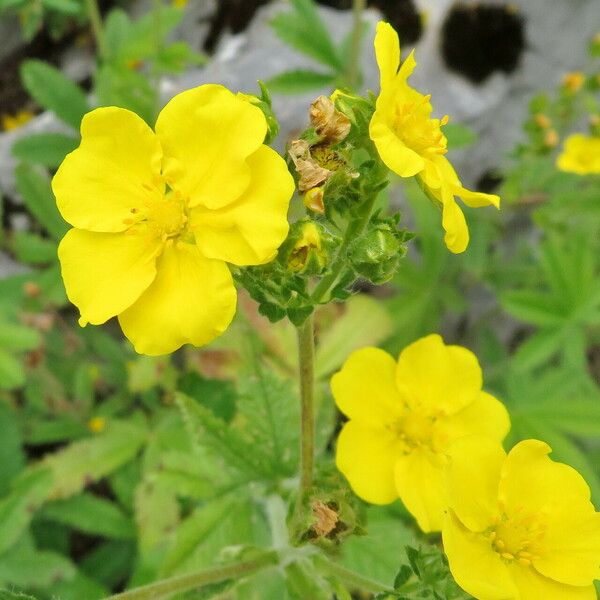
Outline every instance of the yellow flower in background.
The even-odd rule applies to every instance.
[[[596,174],[600,174],[600,137],[594,136],[588,136],[581,134],[574,134],[565,139],[563,151],[558,157],[556,163],[558,169],[567,172],[575,173],[581,175]]]
[[[447,477],[449,511],[444,521],[443,540],[452,575],[462,588],[479,600],[595,600],[597,595],[592,581],[600,576],[600,516],[590,501],[590,489],[579,473],[569,466],[552,461],[548,456],[551,447],[541,441],[527,440],[518,444],[506,455],[500,445],[487,439],[469,437],[458,441],[451,449]]]
[[[483,434],[499,443],[508,432],[510,425],[507,410],[497,399],[482,390],[482,373],[476,357],[466,348],[445,344],[439,335],[430,335],[413,343],[402,351],[397,362],[387,353],[377,348],[365,348],[352,353],[342,368],[332,379],[331,388],[338,407],[350,419],[344,426],[337,441],[336,466],[345,475],[356,494],[368,502],[382,504],[391,502],[399,497],[425,532],[441,530],[446,501],[444,490],[444,472],[447,448],[456,440],[466,435]]]
[[[451,252],[460,253],[466,249],[469,239],[468,228],[462,211],[454,197],[459,196],[467,206],[475,208],[490,205],[499,207],[500,199],[496,195],[473,192],[463,187],[452,165],[444,156],[447,151],[447,141],[441,129],[448,121],[447,116],[442,119],[431,118],[432,108],[429,95],[425,96],[409,86],[407,80],[416,65],[413,51],[400,67],[400,49],[398,35],[388,23],[380,22],[377,27],[375,42],[375,52],[380,71],[380,92],[370,126],[370,136],[386,166],[401,177],[417,176],[424,190],[443,209],[442,224],[445,231],[445,243]]]
[[[564,75],[562,82],[563,87],[567,90],[574,93],[580,90],[585,82],[585,75],[580,72],[569,72]]]
[[[26,110],[18,111],[14,116],[9,114],[3,114],[1,118],[1,123],[3,131],[10,131],[18,128],[28,122],[34,117],[34,113],[30,111]]]
[[[238,265],[259,265],[271,261],[288,232],[287,209],[295,186],[283,159],[263,142],[268,127],[262,111],[220,85],[204,85],[177,95],[165,106],[158,117],[154,133],[139,116],[127,110],[113,107],[96,109],[85,116],[81,124],[82,145],[66,157],[51,183],[61,215],[74,227],[64,237],[58,251],[67,295],[81,312],[80,324],[100,324],[115,316],[139,353],[154,355],[169,353],[187,343],[202,346],[226,330],[236,310],[236,292],[227,263]]]

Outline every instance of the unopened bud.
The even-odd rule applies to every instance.
[[[325,213],[325,208],[323,199],[324,197],[324,192],[323,187],[316,187],[307,191],[304,196],[303,201],[306,208],[314,212],[321,214]]]
[[[546,133],[544,140],[544,144],[549,148],[553,148],[557,146],[560,140],[557,132],[553,129],[549,129]]]
[[[537,125],[542,129],[548,129],[551,125],[551,121],[549,117],[542,113],[538,113],[534,116],[534,120],[536,124]]]
[[[576,92],[580,90],[583,85],[585,81],[585,75],[580,72],[571,72],[564,75],[562,84],[564,88],[570,92]]]
[[[346,138],[350,131],[351,125],[350,120],[342,113],[336,109],[333,101],[329,98],[322,95],[317,98],[311,105],[309,113],[311,123],[315,129],[316,133],[321,137],[323,142],[330,144],[335,144]]]

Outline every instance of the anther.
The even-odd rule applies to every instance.
[[[514,557],[511,553],[505,552],[501,554],[502,558],[504,558],[508,560],[513,560],[514,558]]]

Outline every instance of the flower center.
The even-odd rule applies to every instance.
[[[527,513],[521,509],[509,516],[504,513],[496,517],[494,524],[486,534],[491,543],[492,549],[500,555],[507,562],[517,561],[524,566],[530,566],[533,560],[539,557],[542,542],[546,532],[546,526],[542,513]]]
[[[391,429],[397,436],[404,446],[404,453],[408,454],[416,449],[427,449],[437,453],[440,440],[436,425],[438,418],[420,411],[408,410],[402,417],[391,425]]]
[[[160,192],[148,185],[146,189],[150,192],[142,205],[130,208],[131,217],[124,220],[125,225],[131,225],[128,233],[134,233],[141,229],[152,232],[164,240],[185,237],[188,218],[186,214],[185,203],[180,194],[174,191],[170,190],[165,193]]]
[[[419,154],[445,154],[447,150],[447,140],[441,129],[450,120],[447,115],[441,119],[430,119],[427,105],[430,99],[429,95],[424,97],[418,102],[400,103],[396,105],[395,110],[394,128],[399,138],[410,148]]]

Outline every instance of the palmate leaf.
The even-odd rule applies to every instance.
[[[323,64],[334,69],[337,74],[343,70],[344,64],[325,26],[321,20],[315,5],[312,0],[292,0],[294,11],[290,13],[282,13],[275,16],[270,23],[277,35],[285,42],[297,50]]]
[[[284,72],[269,79],[266,84],[271,91],[276,93],[295,94],[317,89],[328,87],[334,87],[337,77],[335,73],[324,73],[308,70],[297,69]]]

